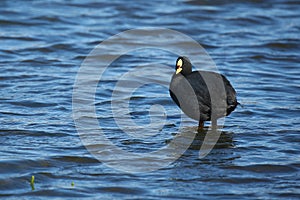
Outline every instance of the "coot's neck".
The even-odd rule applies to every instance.
[[[183,66],[182,69],[181,74],[184,76],[186,76],[192,73],[192,67],[189,63],[189,65]]]

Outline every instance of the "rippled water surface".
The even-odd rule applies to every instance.
[[[300,198],[300,114],[300,38],[300,4],[297,0],[255,1],[164,1],[160,0],[148,1],[5,1],[0,2],[0,139],[0,197],[12,198],[55,197],[119,199],[249,199]],[[215,62],[219,71],[228,77],[238,94],[238,100],[243,106],[236,109],[226,120],[223,128],[219,130],[220,138],[212,151],[205,158],[199,158],[199,151],[205,137],[205,133],[196,134],[193,142],[180,158],[159,170],[142,173],[126,173],[110,167],[96,159],[83,144],[72,117],[72,92],[78,70],[86,57],[99,43],[116,34],[126,30],[145,27],[169,28],[185,34],[200,43]],[[188,119],[180,129],[180,112],[169,96],[167,87],[172,75],[176,57],[173,53],[150,48],[129,52],[113,62],[97,85],[95,100],[96,119],[106,137],[115,145],[129,152],[148,153],[168,145],[176,135],[195,133],[197,122]],[[125,134],[119,123],[123,120],[122,113],[113,113],[111,97],[116,90],[115,104],[130,87],[126,83],[116,89],[116,82],[122,78],[128,82],[144,83],[145,77],[149,84],[136,88],[128,98],[128,114],[139,127],[132,136]],[[113,159],[115,152],[105,148],[106,143],[100,141],[104,153]],[[185,45],[184,41],[177,42],[166,44],[181,49]],[[147,167],[146,161],[138,161],[136,166]],[[165,157],[153,156],[157,162],[164,162]],[[125,44],[115,44],[115,49],[123,49]],[[136,75],[132,70],[137,66],[142,66]],[[113,56],[113,52],[108,50],[104,55]],[[122,76],[128,72],[134,73],[131,77]],[[34,184],[30,184],[31,176],[35,177]],[[147,127],[151,122],[155,122],[153,127]],[[164,119],[162,126],[157,119]],[[143,133],[148,134],[152,137],[143,137]],[[90,138],[91,144],[97,140]],[[83,95],[82,102],[87,98]]]

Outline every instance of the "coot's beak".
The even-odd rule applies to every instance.
[[[182,70],[181,66],[180,68],[179,66],[176,71],[176,74],[180,73]]]
[[[178,59],[177,63],[176,64],[176,74],[180,73],[182,71],[182,67],[183,63],[182,59]]]

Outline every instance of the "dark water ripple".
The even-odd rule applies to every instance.
[[[288,0],[263,1],[259,0],[243,1],[180,1],[118,1],[7,1],[0,1],[0,145],[0,197],[25,199],[34,198],[57,198],[146,199],[275,199],[283,198],[299,200],[300,192],[300,148],[300,99],[299,95],[300,83],[300,41],[299,37],[300,25],[300,1]],[[178,160],[169,166],[155,172],[139,174],[127,174],[110,168],[93,157],[83,146],[76,130],[72,117],[72,91],[77,71],[88,53],[100,42],[115,34],[128,29],[150,26],[173,29],[188,35],[202,44],[216,63],[220,72],[226,75],[238,91],[238,98],[242,105],[226,120],[218,142],[213,149],[205,158],[199,159],[199,150],[205,137],[204,133],[197,135],[190,147]],[[146,152],[155,150],[167,144],[178,132],[180,113],[168,96],[167,88],[150,85],[139,89],[130,98],[131,107],[129,113],[140,125],[151,122],[147,112],[152,104],[163,104],[168,116],[166,126],[154,137],[138,139],[128,137],[120,130],[115,122],[110,109],[110,96],[117,80],[129,67],[156,62],[168,65],[174,65],[174,55],[147,49],[141,52],[132,52],[116,61],[106,73],[105,80],[98,84],[96,100],[97,116],[105,134],[117,145],[125,149]],[[142,76],[168,83],[171,75],[161,69],[161,77],[150,77],[147,71]],[[190,121],[188,127],[184,127],[183,132],[194,133],[196,122]],[[35,176],[34,191],[30,184],[31,175]],[[180,48],[186,45],[183,40],[175,44]]]

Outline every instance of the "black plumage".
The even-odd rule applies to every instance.
[[[203,129],[204,121],[212,121],[215,125],[217,119],[228,115],[235,109],[238,104],[235,90],[225,76],[214,72],[206,71],[192,71],[192,65],[187,57],[179,57],[176,62],[175,70],[176,70],[172,78],[169,89],[171,97],[174,101],[182,110],[186,115],[195,120],[199,121],[199,129]]]

